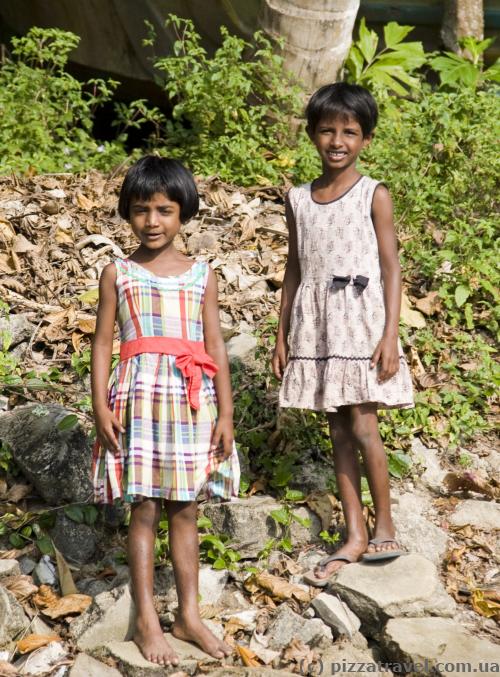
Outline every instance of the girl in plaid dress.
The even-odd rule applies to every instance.
[[[220,328],[215,274],[206,263],[187,258],[174,247],[174,239],[183,224],[198,212],[198,195],[192,174],[176,160],[145,156],[128,171],[120,193],[119,214],[129,222],[140,245],[128,259],[118,259],[103,269],[100,281],[99,307],[92,351],[92,398],[97,434],[93,457],[93,475],[96,500],[109,504],[119,497],[131,503],[128,555],[137,614],[134,640],[147,660],[161,665],[178,664],[178,658],[164,637],[153,603],[153,553],[162,500],[168,514],[170,551],[176,582],[179,606],[172,634],[181,639],[193,641],[217,659],[231,654],[230,646],[216,638],[201,621],[198,608],[198,568],[197,495],[203,486],[208,493],[227,500],[238,494],[239,466],[233,436],[233,409],[228,362]],[[120,360],[108,381],[115,321],[119,323],[121,343]]]

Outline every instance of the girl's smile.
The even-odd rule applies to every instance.
[[[133,232],[142,244],[149,249],[163,248],[170,245],[181,228],[180,213],[180,204],[169,199],[164,193],[154,193],[149,200],[134,199],[131,203],[130,212],[130,221]]]
[[[355,163],[362,149],[370,143],[371,136],[364,137],[361,127],[355,118],[347,115],[338,115],[334,117],[322,119],[310,135],[311,139],[317,148],[325,168],[345,168]]]

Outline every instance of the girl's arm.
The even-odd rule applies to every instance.
[[[210,268],[204,297],[203,316],[203,324],[205,348],[219,368],[214,378],[214,382],[218,403],[218,418],[212,439],[212,449],[217,448],[222,441],[224,452],[224,457],[228,458],[232,454],[234,437],[233,426],[233,403],[228,360],[225,346],[221,331],[219,315],[217,279],[214,271]]]
[[[115,284],[116,278],[116,268],[114,264],[108,264],[102,271],[99,286],[99,301],[95,333],[92,342],[91,367],[91,379],[92,403],[98,439],[104,447],[116,453],[120,450],[115,431],[125,432],[124,428],[109,409],[107,399],[107,388],[111,362],[115,320],[117,304],[117,296]]]
[[[287,340],[290,322],[292,305],[301,279],[297,245],[297,234],[294,214],[287,194],[285,201],[285,207],[286,219],[289,233],[288,242],[288,254],[284,279],[282,289],[280,311],[280,315],[276,340],[276,345],[272,360],[272,368],[275,376],[279,379],[281,379],[288,360],[288,345]]]
[[[393,209],[391,197],[385,185],[379,185],[375,190],[372,207],[372,217],[377,239],[382,278],[384,287],[385,322],[384,333],[373,355],[370,366],[374,368],[379,363],[379,372],[378,379],[380,383],[391,378],[399,370],[398,335],[401,298],[401,273],[397,249],[397,241],[393,219]]]

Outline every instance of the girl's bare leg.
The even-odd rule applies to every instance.
[[[161,665],[176,664],[180,661],[172,648],[165,639],[153,602],[154,547],[154,543],[161,510],[160,500],[155,499],[147,499],[132,505],[128,539],[128,559],[130,567],[133,592],[137,613],[134,640],[147,660]]]
[[[352,434],[352,427],[349,407],[341,407],[338,412],[328,414],[328,419],[333,447],[334,466],[346,524],[347,538],[346,543],[334,554],[345,555],[350,561],[357,561],[366,550],[368,537],[362,511],[360,480],[360,470],[357,452],[357,446]],[[314,572],[315,576],[322,578],[328,577],[347,563],[342,561],[332,561],[324,567],[317,567]]]
[[[353,435],[361,451],[375,510],[375,521],[374,538],[394,538],[395,530],[391,515],[390,498],[390,488],[387,458],[379,432],[376,403],[367,403],[353,406],[351,410]],[[400,548],[396,542],[368,546],[367,552],[372,552]]]
[[[166,506],[169,524],[170,553],[172,561],[177,590],[179,607],[177,616],[173,626],[172,633],[177,638],[194,642],[205,652],[217,658],[224,658],[232,653],[232,649],[224,642],[215,637],[203,623],[199,614],[198,597],[199,545],[197,523],[197,502],[166,501]]]

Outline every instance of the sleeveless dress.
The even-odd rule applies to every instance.
[[[179,367],[185,367],[177,355],[151,351],[137,354],[122,355],[109,380],[108,405],[127,431],[119,436],[120,453],[116,455],[96,442],[93,451],[93,481],[96,502],[112,503],[118,497],[130,502],[150,497],[181,501],[195,500],[202,487],[208,495],[228,499],[238,495],[239,463],[235,445],[231,458],[224,460],[221,449],[210,451],[211,439],[217,419],[217,401],[213,381],[201,367],[192,372],[198,376],[196,397],[190,392],[191,378],[187,378]],[[159,277],[129,259],[116,259],[115,264],[117,273],[116,286],[118,297],[117,317],[122,348],[157,341],[190,346],[203,341],[202,309],[209,268],[205,262],[196,261],[188,271],[178,276]],[[193,398],[198,408],[193,408]],[[209,363],[211,358],[204,353]]]
[[[296,222],[301,279],[293,302],[288,339],[289,359],[284,373],[279,396],[280,406],[335,412],[339,406],[373,402],[380,408],[408,408],[413,406],[412,381],[399,339],[398,346],[400,361],[399,371],[382,385],[377,382],[377,368],[370,369],[370,359],[383,333],[385,322],[385,310],[377,240],[371,214],[373,195],[378,182],[366,176],[362,176],[349,190],[337,199],[326,203],[318,203],[312,198],[311,184],[305,184],[289,190],[289,199]]]

